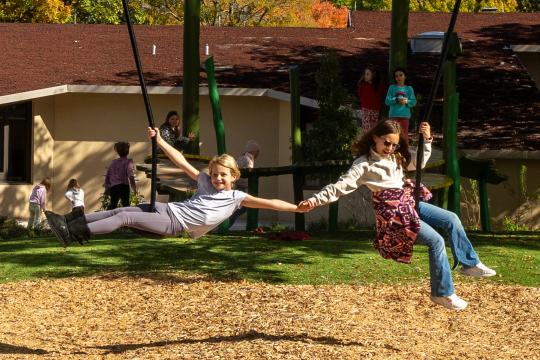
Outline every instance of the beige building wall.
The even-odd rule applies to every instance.
[[[11,184],[0,183],[0,198],[1,210],[0,215],[9,216],[19,218],[26,218],[29,216],[28,207],[28,202],[33,186],[41,181],[45,177],[54,177],[53,166],[53,151],[54,143],[53,139],[54,127],[54,98],[48,97],[33,102],[33,111],[34,115],[33,122],[33,161],[35,165],[32,167],[31,174],[32,184]],[[51,197],[47,197],[47,208],[51,208],[52,204]]]
[[[34,128],[34,163],[32,169],[32,176],[34,185],[47,175],[53,179],[52,189],[48,195],[48,208],[61,213],[70,211],[70,203],[63,197],[69,179],[76,177],[84,190],[86,207],[90,212],[100,209],[100,198],[103,192],[103,184],[107,166],[117,156],[113,149],[114,142],[123,140],[131,143],[130,157],[138,164],[150,153],[150,143],[146,137],[147,120],[142,97],[137,94],[68,93],[33,100]],[[290,148],[288,143],[290,128],[288,103],[267,97],[243,97],[221,96],[221,104],[226,130],[227,151],[235,157],[241,154],[247,140],[254,139],[261,145],[262,152],[256,162],[256,166],[274,166],[290,164]],[[33,185],[26,184],[16,185],[0,185],[0,198],[3,204],[2,214],[22,218],[28,218],[28,199]],[[216,154],[216,140],[209,97],[202,96],[200,106],[200,125],[201,155],[212,156]],[[150,96],[157,127],[163,122],[168,111],[176,110],[181,114],[181,95],[160,94]],[[292,179],[289,185],[280,178],[260,178],[260,197],[279,198],[292,201]],[[149,201],[150,183],[143,173],[137,172],[137,182],[140,193]],[[260,211],[261,220],[278,221],[278,213],[271,211]],[[162,196],[157,201],[167,201]]]

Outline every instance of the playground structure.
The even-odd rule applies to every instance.
[[[487,200],[486,183],[498,183],[506,179],[495,171],[493,162],[485,161],[479,162],[469,158],[457,159],[455,147],[455,138],[457,118],[457,104],[455,99],[448,108],[444,113],[452,116],[445,116],[444,139],[454,139],[454,141],[446,140],[446,153],[435,151],[427,165],[427,169],[436,169],[445,165],[445,169],[451,169],[448,159],[455,159],[457,172],[453,177],[432,172],[424,174],[423,183],[434,192],[436,202],[441,206],[448,208],[449,191],[459,178],[460,167],[464,168],[464,176],[478,180],[481,202],[482,229],[490,232],[489,209]],[[259,178],[293,174],[294,201],[297,203],[303,200],[304,180],[306,175],[326,172],[339,173],[350,167],[351,163],[343,160],[308,162],[302,162],[299,101],[298,67],[293,67],[289,70],[291,89],[291,131],[293,160],[291,165],[275,167],[259,167],[242,170],[242,177],[248,179],[248,192],[256,197],[259,193]],[[196,184],[182,175],[182,171],[170,166],[166,166],[162,163],[158,171],[158,188],[160,193],[169,195],[170,201],[181,201],[185,199],[196,190]],[[204,64],[208,80],[216,140],[219,154],[226,152],[225,126],[221,113],[219,95],[214,74],[213,58],[209,57]],[[338,202],[329,205],[328,230],[333,231],[337,230],[338,220]],[[248,209],[246,230],[254,230],[258,225],[258,209]],[[295,230],[305,230],[306,225],[304,215],[298,212],[295,216]],[[187,157],[199,167],[203,168],[209,159],[204,157],[188,154]],[[151,169],[145,164],[140,164],[136,167],[150,175]],[[459,192],[457,198],[457,211],[459,211]],[[453,75],[445,78],[455,79],[455,71]],[[470,168],[477,169],[473,173]],[[408,175],[413,178],[414,173]],[[222,232],[227,227],[222,227]]]
[[[430,174],[422,179],[423,169],[408,175],[416,177],[416,187],[415,196],[418,204],[419,185],[422,181],[430,190],[435,191],[435,198],[439,205],[460,215],[460,160],[457,153],[457,127],[459,95],[456,91],[456,59],[461,53],[461,48],[457,34],[453,31],[461,2],[457,0],[455,4],[448,30],[445,34],[440,59],[422,120],[429,122],[435,95],[438,89],[441,76],[444,70],[443,163],[436,159],[425,167],[430,168],[445,165],[443,174]],[[351,165],[346,161],[304,162],[302,158],[300,122],[300,99],[298,67],[294,66],[289,69],[291,116],[292,164],[288,166],[265,168],[260,167],[242,171],[242,177],[248,178],[248,193],[258,196],[259,178],[289,174],[293,175],[294,202],[298,203],[303,200],[303,191],[305,175],[322,173],[328,171],[335,173],[342,171]],[[183,102],[184,130],[198,132],[198,96],[194,90],[198,90],[198,76],[194,64],[199,61],[198,47],[199,37],[199,6],[196,2],[186,1],[186,21],[184,29],[184,80],[186,101]],[[390,59],[390,71],[397,65],[406,67],[407,52],[403,51],[407,38],[408,2],[393,1],[391,44]],[[209,57],[203,65],[207,76],[218,154],[226,153],[225,128],[220,107],[219,94],[215,77],[213,58]],[[497,173],[492,164],[482,167],[485,171],[475,175],[479,185],[482,230],[491,231],[486,182],[497,184],[506,178]],[[153,128],[153,120],[136,46],[126,0],[123,1],[131,41],[147,112],[149,123]],[[172,200],[184,198],[192,191],[182,178],[179,184],[164,184],[159,190],[170,194]],[[138,167],[148,173],[152,179],[151,209],[154,203],[157,177],[156,146],[155,139],[152,143],[152,168],[150,172],[143,166]],[[329,231],[337,230],[338,202],[329,205]],[[258,209],[249,209],[246,230],[254,230],[258,224]],[[295,230],[305,230],[304,214],[295,213]],[[417,154],[417,163],[422,163],[423,154],[420,150]],[[418,147],[423,147],[424,140],[419,136]],[[219,229],[226,231],[227,221]],[[194,149],[198,154],[198,144]],[[475,162],[471,158],[466,163]]]

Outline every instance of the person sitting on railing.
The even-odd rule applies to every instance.
[[[179,150],[184,150],[190,141],[195,140],[195,133],[189,133],[188,137],[181,136],[181,123],[180,118],[177,112],[173,110],[168,113],[164,122],[160,127],[160,133],[162,138],[168,143],[174,147]]]
[[[227,154],[216,156],[209,162],[209,174],[198,170],[188,162],[182,153],[169,144],[161,137],[157,128],[153,129],[149,127],[147,131],[149,138],[156,137],[157,143],[172,162],[186,173],[189,177],[197,182],[197,191],[194,196],[183,202],[155,203],[155,212],[147,212],[151,204],[142,204],[138,206],[118,208],[113,210],[85,214],[81,213],[61,215],[46,211],[46,216],[51,228],[62,245],[66,246],[76,240],[81,244],[89,239],[91,235],[111,233],[121,227],[133,228],[142,232],[165,236],[175,236],[187,231],[190,237],[195,238],[202,236],[228,218],[241,206],[252,208],[261,208],[282,211],[299,212],[298,206],[278,199],[267,199],[255,197],[238,190],[233,190],[233,184],[241,175],[234,158]]]
[[[383,257],[409,264],[415,240],[428,246],[432,301],[449,309],[460,310],[466,308],[467,302],[455,295],[450,267],[445,248],[445,239],[433,228],[440,228],[446,232],[456,263],[462,265],[461,273],[470,276],[483,277],[494,276],[496,272],[482,264],[467,236],[459,218],[456,214],[423,201],[418,204],[418,214],[415,209],[414,188],[410,180],[404,179],[404,171],[416,169],[416,156],[412,156],[399,123],[388,119],[379,123],[355,144],[357,158],[351,167],[336,183],[328,185],[310,198],[299,204],[300,209],[308,211],[316,207],[335,201],[340,197],[355,191],[360,185],[365,185],[373,192],[372,197],[376,219],[377,235],[373,245]],[[431,132],[428,122],[421,122],[419,132],[425,138],[423,168],[431,153]],[[426,199],[431,196],[426,188],[424,192]]]

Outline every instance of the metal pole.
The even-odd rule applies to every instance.
[[[431,88],[427,102],[420,120],[423,121],[428,121],[432,111],[434,99],[442,76],[442,68],[448,54],[449,49],[450,37],[453,32],[459,11],[461,0],[456,0],[447,32],[445,33],[438,66],[436,72]],[[416,162],[416,173],[415,196],[416,208],[418,212],[420,192],[420,186],[422,174],[423,153],[424,141],[423,136],[419,136],[418,147]]]
[[[129,10],[127,0],[122,0],[125,18],[130,38],[133,55],[136,64],[140,85],[144,100],[148,120],[148,124],[151,128],[155,128],[153,115],[147,91],[145,83],[137,45]],[[157,149],[157,142],[154,136],[151,141],[152,145],[152,162],[151,185],[151,190],[150,211],[155,212],[156,192],[157,164],[157,159],[156,155]]]

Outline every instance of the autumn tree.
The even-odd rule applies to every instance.
[[[70,21],[71,15],[71,7],[67,5],[66,6],[62,0],[17,0],[13,1],[0,1],[0,21],[5,22],[31,22],[54,23],[65,23]]]
[[[326,28],[343,28],[347,26],[348,9],[344,7],[339,8],[335,6],[330,2],[322,0],[316,0],[312,6],[311,13],[317,27]]]

